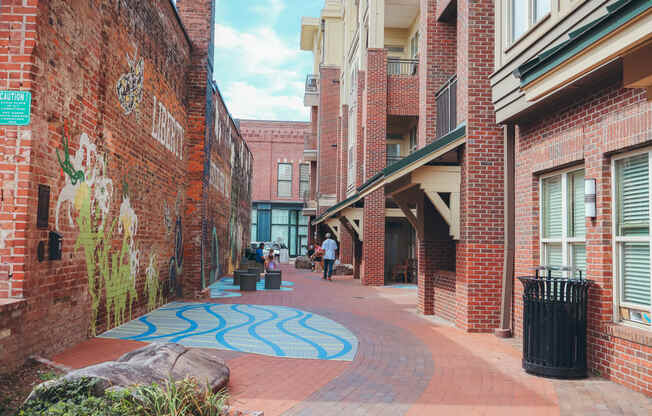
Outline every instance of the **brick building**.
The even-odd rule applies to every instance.
[[[0,117],[0,371],[12,371],[30,354],[49,355],[143,313],[180,294],[194,294],[238,263],[245,243],[249,241],[252,156],[227,110],[212,77],[213,0],[141,1],[130,0],[77,2],[55,1],[1,2],[0,16],[0,108],[23,99],[31,110],[31,119]]]
[[[355,274],[367,285],[382,285],[397,277],[393,272],[403,263],[416,271],[419,285],[418,308],[423,314],[436,314],[469,331],[492,331],[498,326],[504,249],[503,232],[503,134],[494,119],[489,77],[494,68],[488,57],[494,52],[494,1],[441,1],[327,0],[319,18],[303,18],[300,48],[314,52],[315,73],[307,78],[305,102],[312,110],[312,120],[317,139],[312,148],[317,154],[317,170],[336,171],[336,175],[316,184],[315,210],[310,224],[319,234],[331,229],[340,240],[342,261],[354,263]]]
[[[643,0],[597,1],[556,1],[528,16],[527,4],[515,14],[522,18],[498,19],[496,26],[495,72],[491,77],[497,122],[504,126],[508,165],[507,204],[511,226],[507,234],[516,276],[531,275],[533,267],[540,265],[573,267],[576,271],[563,273],[579,277],[579,271],[594,282],[589,295],[589,319],[588,360],[593,371],[648,395],[652,394],[652,347],[650,263],[650,149],[652,138],[652,2]],[[504,320],[520,336],[523,331],[522,283],[508,281]],[[508,1],[498,1],[496,16],[507,16]],[[596,191],[585,195],[585,184]]]
[[[260,242],[279,241],[288,247],[290,256],[294,257],[306,253],[308,244],[308,218],[302,214],[305,200],[310,198],[311,190],[310,186],[311,168],[315,168],[314,159],[310,154],[304,155],[305,144],[311,139],[311,123],[301,122],[246,120],[239,120],[240,130],[253,155],[254,161],[254,171],[252,185],[252,225],[251,240]]]

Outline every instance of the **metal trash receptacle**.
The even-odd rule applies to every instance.
[[[536,277],[518,277],[524,286],[523,335],[523,367],[527,373],[548,377],[569,379],[586,377],[588,373],[586,352],[587,340],[587,313],[588,289],[593,281],[582,279],[581,272],[579,279],[552,277],[552,271],[567,271],[571,268],[540,267],[536,269]],[[539,270],[548,271],[545,277],[539,277]]]
[[[240,280],[239,284],[240,288],[240,291],[257,291],[257,282],[259,277],[255,274],[244,273],[240,275]]]
[[[280,272],[267,272],[265,275],[265,289],[271,289],[280,290],[281,285],[282,281],[282,276]]]

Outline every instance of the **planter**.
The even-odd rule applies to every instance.
[[[248,273],[246,274],[241,274],[239,283],[240,291],[256,291],[257,289],[256,287],[258,279],[257,275]]]
[[[265,276],[265,289],[273,289],[278,290],[280,289],[282,280],[280,272],[276,273],[272,272],[273,273],[267,273]]]

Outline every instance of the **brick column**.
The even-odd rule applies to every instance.
[[[339,139],[338,136],[338,123],[340,108],[340,88],[339,84],[340,74],[340,69],[336,67],[320,67],[320,98],[319,115],[320,125],[319,150],[317,167],[319,178],[319,185],[318,194],[332,195],[336,197],[337,191],[337,170],[338,152],[337,147]]]
[[[362,259],[364,263],[364,267],[361,278],[364,285],[379,286],[384,285],[385,221],[385,198],[384,189],[381,188],[365,198],[363,216],[363,248]]]
[[[457,311],[456,322],[459,327],[474,332],[489,332],[498,327],[500,320],[500,304],[504,247],[503,176],[504,147],[502,129],[496,125],[491,100],[491,89],[489,77],[495,67],[492,60],[485,58],[492,55],[494,50],[494,0],[458,0],[457,68],[458,80],[458,119],[467,121],[467,137],[462,166],[461,205],[461,234],[457,249]]]
[[[346,194],[348,183],[348,166],[349,162],[348,157],[348,127],[349,109],[348,105],[343,105],[341,111],[340,138],[338,146],[340,162],[339,177],[338,202],[346,199]]]
[[[187,80],[188,114],[188,127],[186,131],[184,155],[187,155],[187,175],[188,185],[186,211],[183,235],[200,236],[200,238],[186,238],[184,242],[183,273],[181,280],[185,295],[192,294],[196,290],[201,289],[203,268],[202,251],[209,252],[204,246],[208,233],[206,219],[209,215],[206,211],[207,197],[206,165],[207,143],[207,113],[213,109],[208,107],[213,104],[212,89],[208,83],[212,81],[212,64],[213,0],[177,0],[176,5],[192,44],[191,66]]]
[[[441,22],[437,20],[441,8],[445,6],[441,0],[419,0],[422,11],[419,24],[420,28],[419,51],[419,76],[420,80],[419,99],[420,104],[419,113],[419,124],[418,131],[420,147],[436,139],[436,93],[446,81],[456,73],[456,23]]]
[[[356,160],[356,173],[355,186],[358,187],[362,185],[364,181],[364,151],[365,129],[364,129],[366,118],[362,110],[366,108],[364,101],[365,95],[366,72],[362,71],[358,71],[358,78],[357,101],[357,109],[356,113],[357,117],[356,132],[356,146],[355,150]]]
[[[387,84],[387,52],[383,49],[369,49],[367,55],[366,88],[364,94],[365,119],[364,150],[364,179],[367,180],[383,169],[386,165]],[[384,285],[385,209],[385,198],[384,189],[380,189],[365,198],[363,216],[363,256],[364,268],[362,276],[362,283],[366,285]]]
[[[343,227],[339,227],[341,228],[340,237],[339,258],[341,263],[346,264],[353,264],[354,239],[349,230]]]
[[[434,315],[434,285],[435,269],[433,261],[432,263],[431,250],[431,241],[417,240],[417,247],[418,271],[418,295],[417,310],[424,315]]]

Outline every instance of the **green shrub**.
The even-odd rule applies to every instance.
[[[32,401],[23,407],[17,415],[22,416],[174,416],[222,416],[225,412],[228,397],[225,392],[213,393],[205,389],[201,389],[197,382],[191,379],[175,382],[167,381],[164,386],[153,384],[149,386],[135,386],[133,389],[107,393],[104,397],[94,397],[93,392],[96,381],[91,379],[78,379],[47,388],[40,392],[39,399]]]

